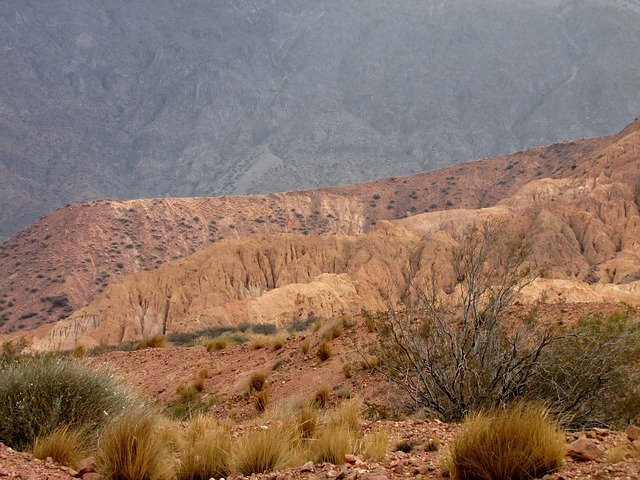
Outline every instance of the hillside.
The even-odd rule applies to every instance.
[[[276,233],[299,233],[303,234],[338,233],[355,234],[370,230],[379,220],[393,220],[426,212],[458,208],[472,209],[490,206],[515,192],[528,182],[538,178],[562,178],[575,174],[579,163],[615,140],[614,136],[534,148],[525,152],[456,165],[440,170],[410,176],[340,187],[258,196],[150,199],[121,202],[112,200],[81,203],[52,212],[0,245],[0,332],[28,331],[36,326],[54,322],[86,304],[111,283],[118,282],[126,275],[156,268],[167,261],[185,256],[221,239]]]
[[[298,234],[285,234],[221,240],[182,259],[166,263],[156,270],[128,276],[122,283],[111,285],[86,307],[74,312],[70,318],[59,322],[34,345],[41,349],[68,349],[79,343],[89,346],[139,339],[148,336],[244,322],[285,324],[293,318],[315,315],[332,317],[344,312],[356,313],[363,305],[373,310],[385,308],[388,301],[394,302],[409,285],[410,278],[428,278],[433,266],[438,268],[438,284],[446,290],[456,284],[454,274],[448,266],[461,231],[473,224],[501,225],[503,239],[521,238],[529,244],[535,263],[547,266],[542,278],[530,286],[525,295],[532,299],[544,296],[547,302],[637,302],[640,283],[640,217],[638,206],[638,186],[640,182],[640,124],[636,123],[620,134],[606,140],[580,163],[571,166],[567,177],[532,180],[491,207],[476,209],[461,208],[425,213],[390,222],[380,222],[371,231],[353,234],[327,234],[306,237]]]
[[[0,240],[9,237],[44,213],[68,203],[105,198],[117,199],[259,193],[353,183],[419,172],[466,160],[511,152],[563,140],[609,134],[623,127],[638,113],[640,21],[637,2],[594,0],[583,1],[547,0],[535,2],[468,0],[390,2],[379,0],[196,2],[184,0],[117,1],[66,0],[57,2],[2,1],[0,9]]]

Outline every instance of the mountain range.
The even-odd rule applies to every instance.
[[[510,1],[500,0],[361,1],[353,0],[229,0],[216,2],[176,0],[26,2],[9,0],[0,3],[0,239],[6,238],[51,209],[79,201],[109,198],[121,199],[259,193],[353,183],[425,171],[461,161],[516,151],[561,140],[605,135],[625,127],[639,112],[640,12],[637,1],[569,0]]]

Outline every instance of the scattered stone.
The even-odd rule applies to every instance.
[[[362,462],[362,460],[356,456],[352,454],[346,454],[344,458],[344,461],[349,464],[353,465],[359,462]]]
[[[634,425],[630,425],[626,430],[626,434],[628,439],[632,442],[640,439],[640,427]]]
[[[360,477],[359,476],[360,480],[389,480],[389,478],[385,473],[377,471],[373,471],[375,472],[369,472]]]
[[[81,478],[88,473],[93,473],[97,471],[97,465],[95,460],[93,457],[89,457],[82,460],[78,465],[78,471],[76,477]]]
[[[577,461],[593,461],[601,457],[605,453],[592,441],[585,437],[581,437],[573,442],[568,446],[567,454],[573,459]]]
[[[0,477],[3,476],[9,476],[10,474],[11,473],[7,470],[3,468],[0,468]]]
[[[103,476],[95,472],[89,472],[87,473],[85,473],[82,477],[81,476],[82,480],[103,480]]]
[[[310,461],[309,461],[302,465],[300,471],[304,473],[307,472],[312,472],[315,470],[314,463]]]

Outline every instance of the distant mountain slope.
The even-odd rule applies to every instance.
[[[273,191],[351,183],[427,170],[455,162],[518,150],[563,139],[602,135],[620,129],[639,113],[640,21],[637,2],[547,0],[534,2],[482,0],[388,1],[325,0],[256,0],[201,2],[174,0],[24,2],[9,0],[0,2],[0,239],[9,236],[44,212],[67,203],[85,199],[207,195]]]

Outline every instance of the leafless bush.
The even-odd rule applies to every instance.
[[[547,403],[550,409],[565,425],[583,425],[596,419],[611,423],[613,413],[604,411],[611,406],[614,398],[623,396],[627,406],[639,399],[637,395],[625,396],[620,387],[631,390],[629,380],[637,379],[638,355],[638,323],[633,321],[606,326],[607,322],[587,322],[574,329],[564,330],[531,314],[525,320],[514,320],[507,314],[521,290],[535,278],[537,270],[528,259],[528,248],[525,240],[509,241],[499,227],[473,227],[458,238],[458,247],[452,255],[452,267],[455,277],[454,285],[447,294],[442,288],[443,283],[436,270],[419,288],[413,274],[408,276],[414,284],[400,307],[367,317],[378,338],[377,352],[380,360],[379,370],[408,393],[415,402],[449,420],[460,420],[470,412],[491,410],[517,399],[526,398]]]

